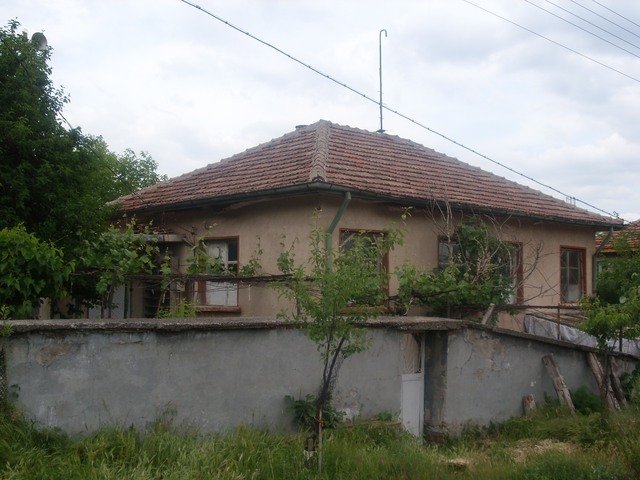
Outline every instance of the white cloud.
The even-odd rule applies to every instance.
[[[202,0],[197,3],[377,99],[378,89],[378,31],[385,27],[390,35],[383,40],[385,102],[425,124],[511,166],[607,210],[615,210],[632,220],[640,214],[637,165],[640,152],[640,132],[637,128],[637,113],[640,107],[640,85],[461,2],[306,1]],[[161,170],[173,176],[233,154],[320,118],[371,130],[379,128],[377,107],[181,2],[169,0],[103,1],[94,0],[26,1],[4,1],[6,20],[17,17],[29,31],[44,30],[53,49],[53,81],[64,86],[72,101],[66,110],[67,119],[88,133],[101,134],[114,150],[147,150],[159,161]],[[639,61],[521,2],[482,0],[482,5],[640,79]],[[388,113],[384,115],[387,130],[518,181],[518,177]],[[614,8],[636,21],[640,20],[640,2],[618,1]],[[583,16],[589,14],[570,4],[565,5]]]

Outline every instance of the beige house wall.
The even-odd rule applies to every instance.
[[[200,236],[206,239],[238,237],[238,260],[240,266],[247,264],[259,247],[263,250],[260,260],[263,274],[279,274],[276,261],[284,246],[288,248],[292,245],[297,260],[301,261],[309,256],[309,238],[316,216],[318,226],[327,229],[342,202],[341,196],[306,195],[252,203],[238,204],[221,211],[211,208],[167,213],[153,217],[153,224],[183,235],[191,242]],[[523,292],[526,303],[534,305],[557,305],[560,300],[560,246],[583,248],[587,251],[585,268],[587,292],[591,292],[591,271],[595,228],[519,219],[487,219],[492,222],[499,237],[505,241],[522,243],[523,248],[524,272],[525,278]],[[390,228],[401,228],[405,231],[403,244],[389,254],[390,272],[407,262],[421,269],[432,269],[438,265],[438,238],[452,232],[463,216],[457,213],[450,218],[440,212],[411,209],[405,221],[401,219],[404,209],[387,203],[352,199],[334,232],[333,243],[337,250],[340,229],[361,230],[382,230]],[[242,316],[272,315],[292,307],[270,287],[253,285],[240,287],[238,301]],[[186,270],[190,247],[187,243],[178,248],[178,258],[175,266],[182,271]],[[390,294],[395,294],[399,285],[393,274],[390,280]]]

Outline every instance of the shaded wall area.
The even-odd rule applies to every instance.
[[[10,392],[17,394],[16,405],[42,426],[58,427],[72,434],[91,432],[105,425],[133,426],[142,429],[159,418],[172,417],[175,425],[193,427],[205,432],[221,432],[243,425],[282,430],[292,429],[292,414],[286,409],[285,394],[299,398],[317,392],[321,375],[321,361],[315,345],[299,330],[275,318],[218,318],[214,319],[148,319],[97,321],[84,320],[12,321],[13,333],[6,341],[6,377]],[[425,317],[383,317],[367,322],[369,349],[342,362],[333,404],[352,417],[372,417],[382,412],[395,414],[413,433],[420,433],[422,422],[428,435],[456,434],[468,423],[484,425],[522,414],[522,396],[532,393],[538,403],[556,394],[541,357],[552,353],[570,390],[585,386],[596,393],[598,389],[585,357],[592,348],[464,321]],[[626,372],[634,368],[637,359],[627,355],[618,355],[618,362]]]
[[[484,425],[523,414],[522,397],[532,393],[538,405],[544,403],[546,396],[552,399],[558,399],[553,384],[542,361],[543,356],[552,354],[569,389],[574,390],[584,386],[595,394],[600,395],[594,376],[587,362],[587,354],[596,350],[591,348],[516,332],[474,325],[470,327],[428,332],[425,337],[426,351],[425,398],[425,429],[427,434],[437,437],[445,433],[457,434],[467,425]],[[632,371],[638,361],[633,356],[617,354],[617,362],[624,371]]]
[[[176,323],[157,320],[158,324],[129,322],[98,323],[111,328],[97,329],[87,322],[83,324],[58,322],[56,328],[18,332],[11,336],[7,346],[7,376],[10,389],[17,394],[17,405],[41,425],[60,428],[74,434],[93,431],[104,425],[120,425],[141,428],[162,417],[173,416],[176,425],[192,426],[203,431],[222,431],[244,424],[267,428],[286,429],[292,427],[292,414],[286,410],[284,395],[302,396],[316,393],[321,379],[321,362],[316,348],[301,331],[272,322],[261,326],[254,322],[248,328],[246,324]],[[372,329],[369,333],[371,345],[367,351],[343,361],[335,394],[335,405],[353,415],[372,416],[383,411],[400,412],[401,367],[400,350],[401,332]]]

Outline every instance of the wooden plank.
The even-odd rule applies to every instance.
[[[595,353],[591,352],[587,354],[587,359],[590,367],[593,373],[599,388],[601,392],[604,387],[604,372],[602,366]],[[606,401],[610,409],[615,410],[619,410],[620,406],[614,394],[611,386],[611,382],[609,382],[609,387],[606,394]]]
[[[611,385],[616,398],[622,407],[627,407],[628,403],[619,379],[619,370],[620,370],[615,358],[611,356],[610,360],[611,364]]]
[[[542,360],[550,377],[551,377],[561,405],[567,406],[574,415],[575,413],[575,408],[572,401],[570,393],[565,382],[553,357],[554,356],[550,354],[542,357]]]
[[[491,317],[495,308],[495,304],[491,303],[485,313],[481,321],[481,325],[486,325],[488,321]]]

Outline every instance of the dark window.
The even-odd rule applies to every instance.
[[[448,238],[442,237],[439,238],[438,251],[438,268],[442,269],[446,267],[455,256],[459,255],[460,247],[457,241]]]
[[[570,303],[578,301],[585,292],[585,250],[577,248],[561,248],[560,282],[561,292],[561,303]]]
[[[511,287],[512,289],[509,298],[509,302],[512,304],[522,303],[523,299],[523,262],[522,245],[518,243],[508,243],[509,259],[509,276],[511,280]]]

